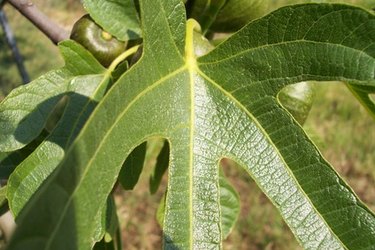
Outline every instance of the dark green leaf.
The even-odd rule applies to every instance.
[[[5,203],[6,205],[7,200],[6,195],[7,186],[2,186],[4,187],[0,187],[0,207],[2,207]]]
[[[119,225],[117,213],[116,206],[114,199],[112,195],[110,195],[107,201],[107,207],[105,219],[105,225],[106,233],[104,238],[106,242],[114,241]]]
[[[118,65],[114,71],[113,70],[112,77],[114,82],[118,80],[124,73],[127,69],[128,71],[129,65],[128,61],[124,60],[126,61],[124,61]]]
[[[49,133],[45,130],[43,130],[41,134],[35,139],[30,143],[23,148],[19,150],[12,152],[0,152],[0,180],[4,179],[8,179],[10,175],[18,165],[36,149],[40,144],[48,135]]]
[[[116,205],[114,199],[111,194],[108,198],[106,203],[96,217],[96,222],[98,223],[96,233],[95,231],[94,239],[96,242],[93,249],[121,249],[121,244],[118,244],[122,241],[117,238],[119,237],[118,233],[120,229],[117,216]]]
[[[7,186],[2,186],[4,187],[0,187],[0,216],[1,216],[9,210],[8,205],[6,194],[7,190]]]
[[[94,245],[93,250],[116,250],[115,243],[114,241],[106,242],[104,238],[102,240],[98,242]]]
[[[164,140],[163,146],[156,160],[156,162],[153,173],[150,177],[149,183],[150,185],[150,193],[152,194],[156,193],[156,192],[160,185],[162,178],[164,174],[168,168],[169,162],[169,157],[170,151],[169,144],[167,140]]]
[[[359,86],[348,84],[346,85],[349,89],[360,102],[368,111],[372,116],[375,120],[375,87],[373,86]]]
[[[196,0],[190,0],[189,4],[188,2],[188,7],[191,8],[191,9],[189,13],[189,18],[193,18],[199,22],[203,32],[205,33],[216,19],[218,14],[227,1],[228,0],[220,0],[216,1],[206,0],[194,1]]]
[[[210,54],[201,59],[200,69],[205,73],[206,78],[215,85],[219,84],[232,99],[245,110],[258,127],[262,128],[269,144],[258,143],[256,148],[263,149],[257,153],[249,153],[249,155],[259,155],[259,161],[256,167],[250,167],[255,159],[241,160],[242,154],[238,151],[237,161],[249,171],[263,190],[277,207],[303,246],[307,248],[320,248],[333,249],[337,248],[364,249],[375,244],[374,226],[375,222],[374,214],[365,207],[323,158],[301,129],[283,112],[275,97],[284,84],[309,80],[341,80],[357,86],[374,86],[375,48],[375,16],[360,9],[343,5],[301,5],[282,9],[252,23],[234,35]],[[276,150],[271,154],[265,153],[271,148]],[[233,77],[233,71],[242,72]],[[248,148],[249,152],[254,149]]]
[[[373,7],[375,7],[375,2],[372,0],[288,0],[288,4],[305,3],[309,2],[322,3],[341,3],[354,5],[369,9],[370,9]]]
[[[220,32],[233,32],[238,30],[248,23],[256,18],[263,16],[266,12],[270,1],[258,0],[227,0],[224,6],[218,14],[216,19],[211,28],[215,31]]]
[[[83,0],[84,7],[89,13],[92,18],[102,27],[108,32],[115,36],[120,40],[124,41],[141,38],[141,33],[138,16],[135,8],[133,0]]]
[[[145,157],[147,144],[146,141],[135,148],[125,161],[122,168],[121,169],[118,179],[120,183],[125,190],[132,190],[137,183],[143,168]]]

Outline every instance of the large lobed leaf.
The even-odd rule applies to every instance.
[[[125,160],[131,151],[152,135],[166,138],[170,146],[170,160],[164,222],[164,247],[170,249],[221,249],[220,179],[219,160],[227,156],[244,167],[278,209],[297,238],[306,249],[369,249],[375,245],[375,216],[360,200],[324,159],[296,121],[278,102],[277,94],[287,84],[311,80],[339,80],[362,89],[375,87],[375,16],[361,9],[343,5],[316,4],[300,5],[283,8],[249,24],[206,56],[198,58],[194,55],[193,32],[195,21],[187,21],[186,39],[182,40],[185,28],[183,4],[177,0],[140,1],[144,42],[144,52],[140,60],[116,83],[98,106],[69,151],[62,164],[31,201],[19,219],[19,225],[8,249],[89,249],[94,245],[96,223],[93,219],[104,205]]]

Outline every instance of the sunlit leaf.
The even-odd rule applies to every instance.
[[[74,78],[70,83],[67,94],[69,98],[66,109],[55,129],[51,133],[44,142],[39,145],[29,156],[20,163],[10,177],[8,183],[8,195],[10,208],[16,217],[27,202],[38,189],[45,180],[55,169],[64,157],[66,151],[73,141],[96,105],[96,101],[93,99],[95,94],[103,79],[103,75],[89,75]]]
[[[68,90],[69,83],[75,77],[80,75],[97,74],[104,72],[105,69],[98,63],[94,57],[81,46],[71,41],[65,41],[60,43],[59,47],[66,64],[62,69],[54,70],[40,77],[28,84],[19,87],[13,90],[0,104],[0,152],[7,152],[13,151],[23,147],[29,143],[39,135],[43,129],[50,114],[51,114],[57,103]]]

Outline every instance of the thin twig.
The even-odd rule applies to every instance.
[[[55,44],[61,41],[69,38],[69,33],[63,28],[53,21],[43,13],[29,0],[8,0],[9,3],[15,8],[24,16],[29,20],[40,30]]]

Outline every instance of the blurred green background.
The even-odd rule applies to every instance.
[[[342,83],[318,83],[316,89],[316,98],[310,115],[305,125],[305,129],[322,151],[324,156],[350,185],[364,202],[374,211],[375,207],[375,122],[360,105]],[[301,249],[286,225],[276,210],[251,179],[231,162],[225,168],[225,172],[241,196],[241,213],[236,227],[224,244],[224,249]],[[157,195],[151,196],[148,191],[148,177],[151,171],[146,165],[152,165],[155,160],[158,147],[156,141],[147,157],[145,172],[142,174],[140,182],[132,192],[126,192],[120,189],[116,190],[116,199],[122,231],[124,249],[160,249],[161,243],[161,230],[156,221],[155,217],[156,209],[165,189],[166,177]],[[54,68],[62,66],[63,62],[56,47],[39,31],[16,11],[11,6],[5,5],[4,8],[24,59],[26,68],[32,79]],[[35,4],[56,22],[70,30],[73,24],[84,12],[79,0],[33,0]],[[12,58],[11,53],[5,42],[1,29],[0,34],[0,100],[22,82]],[[268,1],[270,10],[295,1],[281,0]],[[367,7],[375,7],[375,0],[353,0],[349,2]],[[308,1],[312,2],[328,2],[326,1]]]

